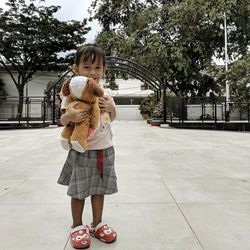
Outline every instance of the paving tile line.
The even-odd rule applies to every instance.
[[[202,249],[205,249],[202,244],[197,235],[193,229],[191,225],[185,215],[181,208],[177,202],[175,198],[169,189],[166,183],[163,179],[157,168],[155,168],[157,173],[159,176],[162,182],[166,189],[169,193],[174,201],[175,202],[171,204],[175,204],[182,215],[188,226],[193,234],[197,240],[199,244]],[[186,204],[185,202],[184,204]],[[152,163],[153,165],[153,162]]]
[[[1,196],[0,194],[0,199],[6,195],[13,191],[13,189],[14,189],[19,186],[21,185],[29,179],[27,178],[25,179],[19,183],[12,187],[7,191],[3,194]],[[2,205],[1,203],[0,205]]]
[[[63,250],[66,250],[68,244],[70,239],[70,235],[69,235],[63,248]]]
[[[31,203],[28,202],[24,203],[0,203],[0,206],[68,206],[68,203]]]
[[[175,203],[177,202],[171,203],[166,202],[158,203],[114,203],[105,203],[106,207],[108,205],[132,205],[130,206],[137,205],[146,205],[150,206],[165,205],[171,206],[174,205],[178,206],[179,205],[219,205],[240,204],[250,204],[250,201],[241,201],[237,202],[231,201],[225,201],[221,202],[181,202]],[[0,207],[9,206],[68,206],[68,203],[0,203]],[[171,193],[169,194],[173,197]],[[86,204],[90,205],[91,204],[85,203]]]

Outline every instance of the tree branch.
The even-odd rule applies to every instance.
[[[17,87],[18,87],[18,83],[14,77],[14,76],[8,67],[4,62],[1,57],[0,59],[0,63],[2,64],[4,69],[8,72],[11,77],[13,81],[16,86]]]

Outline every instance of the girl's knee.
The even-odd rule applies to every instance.
[[[85,199],[80,199],[71,197],[71,201],[73,202],[77,202],[81,203],[85,201]]]

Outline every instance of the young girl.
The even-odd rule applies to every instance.
[[[71,197],[71,207],[73,222],[71,229],[71,243],[74,248],[88,248],[91,242],[89,234],[99,239],[104,242],[112,242],[116,239],[117,235],[114,229],[102,222],[102,217],[104,202],[104,195],[116,193],[117,191],[116,175],[114,167],[114,162],[115,156],[112,141],[112,133],[110,123],[116,118],[116,110],[114,102],[110,94],[104,90],[104,98],[99,98],[100,116],[100,126],[92,132],[88,138],[88,150],[83,153],[78,152],[72,149],[70,150],[67,158],[59,178],[58,183],[64,185],[68,185],[68,190],[67,194]],[[75,57],[75,62],[73,66],[73,70],[77,75],[91,78],[99,83],[105,71],[105,54],[96,44],[87,44],[78,47]],[[80,122],[87,118],[89,114],[85,111],[74,110],[64,113],[61,117],[61,123],[64,125]],[[92,214],[93,218],[92,223],[88,226],[83,225],[82,217],[84,206],[84,200],[91,195]],[[67,99],[62,97],[63,100],[61,109],[63,110],[67,104]]]

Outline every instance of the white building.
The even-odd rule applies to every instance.
[[[117,79],[116,83],[118,86],[118,90],[114,90],[112,91],[115,101],[117,104],[117,119],[124,120],[135,120],[142,119],[142,116],[140,115],[139,106],[141,99],[154,92],[149,89],[145,89],[145,84],[139,80],[135,79],[122,80],[124,79]],[[48,82],[57,80],[60,74],[58,72],[48,71],[38,71],[28,83],[25,87],[24,92],[24,96],[33,97],[40,97],[44,96],[44,91],[48,83]],[[16,87],[9,74],[4,71],[0,71],[0,78],[5,84],[4,88],[8,95],[8,102],[4,102],[0,103],[0,113],[6,113],[6,117],[8,117],[8,112],[13,113],[12,117],[14,117],[17,109],[17,99],[14,101],[13,97],[18,97],[18,93]],[[37,113],[37,116],[40,117],[42,111],[39,105],[37,103],[36,108],[33,108],[33,113]],[[14,76],[18,77],[17,76],[14,71]]]
[[[32,78],[27,84],[24,89],[24,96],[35,96],[44,96],[44,90],[45,90],[48,83],[48,82],[57,80],[59,76],[58,77],[58,72],[50,71],[39,71],[34,74]],[[0,69],[0,78],[5,84],[4,88],[10,97],[14,97],[18,96],[18,92],[16,87],[13,81],[10,76],[6,71],[1,71]],[[17,73],[13,72],[14,77],[17,78]]]
[[[141,116],[139,108],[141,100],[153,92],[152,90],[143,88],[145,87],[144,83],[139,80],[135,79],[130,79],[126,80],[120,79],[116,79],[116,83],[118,86],[118,90],[112,90],[115,102],[118,104],[117,107],[117,119],[120,120],[142,120],[142,116]]]

